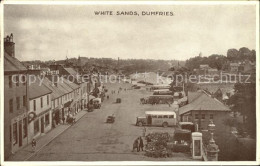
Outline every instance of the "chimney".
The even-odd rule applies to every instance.
[[[6,35],[8,36],[4,38],[4,51],[8,53],[10,56],[15,57],[15,43],[13,41],[13,35],[11,32],[10,36]]]

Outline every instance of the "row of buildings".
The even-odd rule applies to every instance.
[[[96,79],[91,79],[91,75],[83,77],[82,73],[78,73],[80,66],[68,67],[64,65],[53,64],[47,69],[29,67],[25,67],[19,60],[15,58],[15,44],[13,41],[13,36],[12,34],[4,39],[4,134],[4,158],[6,159],[13,153],[14,153],[26,145],[30,144],[32,140],[45,134],[53,128],[65,121],[68,114],[74,115],[85,108],[86,108],[92,89],[97,87]]]

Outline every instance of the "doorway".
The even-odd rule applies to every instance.
[[[148,121],[147,119],[148,125],[152,125],[152,116],[150,115],[148,115]]]

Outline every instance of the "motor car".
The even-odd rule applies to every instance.
[[[114,115],[110,115],[109,117],[108,115],[106,122],[109,123],[114,123],[115,119],[115,116]]]

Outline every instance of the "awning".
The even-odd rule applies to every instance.
[[[64,104],[64,107],[69,107],[73,101],[72,99],[72,101],[68,101],[68,102]]]

